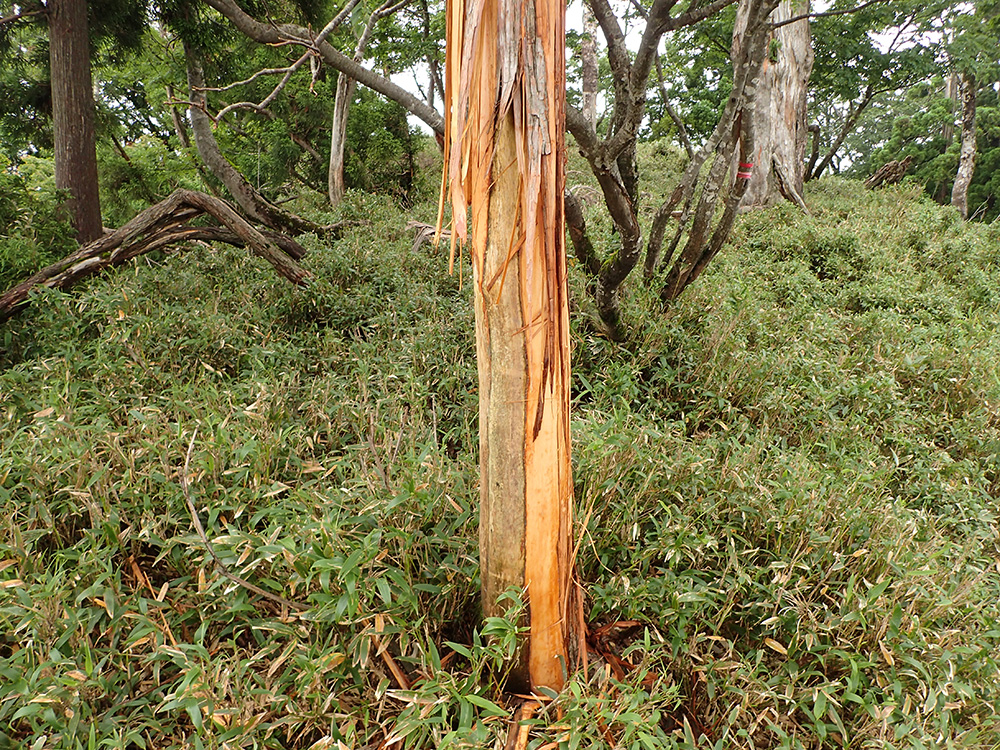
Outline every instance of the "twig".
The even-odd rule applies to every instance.
[[[307,605],[273,594],[231,572],[218,555],[206,535],[190,495],[187,475],[194,446],[198,431],[195,429],[188,447],[185,462],[181,476],[181,484],[184,496],[196,530],[200,539],[224,576],[233,582],[250,591],[290,609],[298,611],[305,611],[309,609]]]

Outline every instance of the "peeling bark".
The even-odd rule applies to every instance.
[[[782,0],[771,16],[772,23],[779,24],[769,45],[769,59],[765,63],[754,109],[755,152],[752,159],[755,165],[744,199],[744,207],[773,205],[785,198],[804,208],[803,192],[808,134],[806,115],[808,80],[812,70],[813,58],[808,17],[791,23],[781,24],[808,10],[808,1],[796,0]],[[736,24],[738,30],[746,22],[738,12]]]
[[[574,585],[571,534],[573,489],[570,459],[570,358],[563,199],[565,185],[564,162],[565,50],[564,7],[559,0],[488,0],[484,2],[454,2],[449,5],[446,80],[445,182],[441,193],[452,201],[453,241],[470,239],[474,272],[477,356],[480,382],[481,509],[480,540],[484,612],[488,616],[503,616],[507,608],[500,598],[512,590],[525,596],[527,633],[510,668],[507,687],[517,692],[544,687],[559,691],[572,664],[580,617]]]

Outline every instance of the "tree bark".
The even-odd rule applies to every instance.
[[[743,201],[743,207],[771,206],[785,198],[805,209],[803,194],[808,136],[806,113],[808,80],[812,70],[813,58],[808,17],[779,27],[775,29],[757,93],[753,116],[755,151],[753,155],[754,168]],[[808,11],[808,0],[782,0],[771,16],[772,23],[778,24]],[[747,20],[738,13],[735,32],[736,42]]]
[[[741,21],[733,43],[733,86],[720,119],[706,144],[690,161],[678,185],[654,216],[646,251],[645,274],[647,281],[651,281],[657,269],[673,260],[660,292],[661,301],[667,306],[696,279],[721,248],[728,236],[752,172],[748,164],[754,151],[754,135],[751,116],[769,41],[768,18],[779,0],[740,0],[737,16]],[[678,221],[664,259],[660,259],[667,223],[672,217]],[[712,228],[720,199],[724,201],[722,217]],[[688,239],[676,259],[674,255],[684,236]],[[707,171],[703,167],[710,156],[713,160]]]
[[[584,116],[593,128],[597,128],[597,104],[599,67],[596,46],[596,38],[598,25],[593,13],[589,6],[584,3],[583,14],[583,21],[584,25],[583,36],[581,40],[580,55],[582,71],[582,111]]]
[[[959,85],[962,108],[960,157],[958,169],[951,196],[951,204],[958,209],[964,220],[968,217],[968,190],[974,174],[977,153],[976,132],[977,82],[974,72],[968,70],[961,72]]]
[[[48,7],[50,44],[49,51],[53,114],[55,182],[57,188],[69,191],[67,206],[79,242],[85,243],[98,238],[103,234],[97,171],[93,96],[86,0],[51,0]]]
[[[563,685],[581,619],[574,594],[571,530],[573,490],[570,459],[570,358],[563,205],[565,152],[564,137],[565,70],[564,5],[558,0],[489,0],[485,2],[455,2],[449,5],[445,160],[454,225],[453,239],[471,236],[480,404],[481,487],[480,557],[485,615],[504,616],[508,608],[501,598],[511,592],[525,596],[527,637],[520,642],[508,676],[508,688],[521,693],[544,687],[558,691]]]
[[[354,80],[342,73],[338,77],[334,106],[334,110],[331,120],[330,154],[328,169],[328,197],[332,207],[336,207],[342,200],[345,193],[344,163],[347,120],[356,84]]]

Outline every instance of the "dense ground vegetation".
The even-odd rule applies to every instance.
[[[433,219],[428,204],[404,213],[389,198],[350,193],[335,217],[296,207],[319,220],[364,219],[333,243],[306,238],[315,282],[305,290],[291,288],[240,250],[205,247],[149,259],[71,293],[42,292],[27,313],[3,327],[0,374],[0,747],[305,748],[419,747],[502,747],[510,723],[498,672],[513,632],[508,620],[478,618],[476,381],[468,271],[448,277],[445,257],[428,246],[413,251],[407,218]],[[634,334],[624,346],[596,334],[583,276],[572,270],[578,559],[596,649],[635,666],[598,659],[534,720],[529,747],[984,748],[1000,743],[1000,547],[997,514],[1000,480],[1000,227],[964,223],[911,186],[875,192],[833,178],[810,186],[811,218],[786,205],[742,216],[729,245],[696,285],[664,314],[655,293],[635,286],[622,307]],[[266,600],[222,575],[194,529],[183,478],[215,552],[234,573],[305,607],[301,611]]]

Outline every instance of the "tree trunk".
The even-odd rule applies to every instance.
[[[583,12],[584,33],[581,42],[580,54],[582,71],[582,111],[584,116],[594,129],[597,125],[597,99],[599,79],[599,72],[596,48],[596,41],[598,26],[596,19],[588,4],[584,3]]]
[[[321,227],[274,205],[258,192],[234,166],[223,155],[214,136],[211,119],[208,114],[208,104],[201,61],[195,49],[184,41],[184,49],[187,67],[190,101],[189,114],[196,147],[201,158],[210,171],[226,188],[236,202],[251,219],[277,230],[297,234],[312,231],[322,231]]]
[[[340,73],[338,77],[331,128],[331,139],[328,175],[328,196],[332,207],[336,207],[342,200],[345,192],[344,163],[347,121],[357,82],[344,73]],[[353,60],[358,63],[362,60],[364,51],[377,22],[395,9],[394,0],[387,1],[371,14],[356,45]]]
[[[974,73],[970,71],[963,71],[960,77],[960,94],[962,106],[960,161],[951,196],[951,204],[958,209],[964,219],[968,217],[968,190],[973,177],[977,153],[976,132],[977,81]]]
[[[753,170],[743,201],[743,207],[769,206],[785,198],[805,208],[803,194],[808,136],[807,113],[807,87],[813,64],[813,57],[808,18],[780,26],[775,30],[757,93],[753,116],[755,148]],[[809,11],[808,0],[783,0],[771,15],[771,22],[778,23]],[[745,17],[737,17],[734,45],[739,44],[740,29],[746,26]]]
[[[97,171],[93,98],[86,0],[51,0],[48,7],[50,44],[49,51],[53,115],[55,180],[57,188],[67,190],[70,197],[67,204],[79,242],[86,243],[98,238],[103,234]]]
[[[84,245],[74,253],[43,269],[0,295],[0,323],[20,312],[30,300],[30,292],[37,287],[67,289],[81,279],[122,265],[138,256],[173,244],[194,241],[217,241],[248,248],[255,254],[271,263],[277,273],[298,285],[305,284],[312,276],[295,261],[305,256],[306,250],[290,238],[270,232],[261,232],[252,227],[224,201],[195,191],[177,190],[166,199],[146,209],[120,228]],[[220,222],[222,227],[182,226],[206,213]]]
[[[351,102],[357,83],[344,74],[340,74],[338,78],[331,128],[330,153],[328,172],[328,195],[331,206],[336,207],[342,200],[345,193],[344,163],[347,120]]]
[[[959,74],[952,70],[945,83],[945,97],[950,100],[956,109],[960,99]],[[942,128],[942,136],[946,149],[952,145],[954,137],[954,123],[950,120],[945,122]]]
[[[488,0],[484,3],[456,1],[449,6],[445,159],[454,223],[453,239],[468,236],[470,207],[480,405],[481,487],[480,557],[485,615],[502,617],[508,608],[500,597],[511,592],[526,596],[528,634],[519,644],[508,678],[508,687],[518,693],[542,687],[561,689],[581,611],[571,606],[573,560],[571,540],[572,486],[570,459],[568,315],[563,205],[565,149],[564,138],[564,7],[560,0]]]

